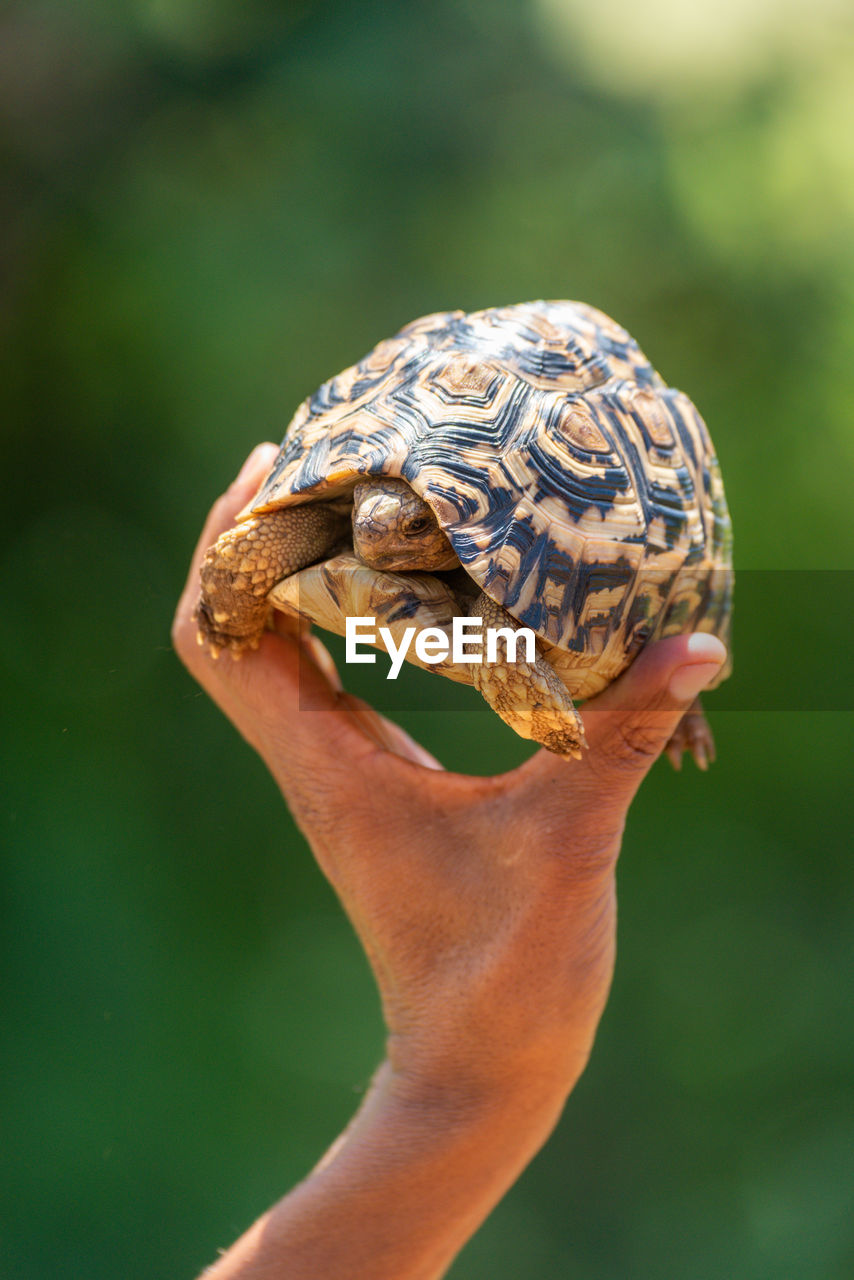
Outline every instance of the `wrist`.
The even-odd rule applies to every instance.
[[[455,1043],[449,1050],[433,1039],[423,1046],[404,1042],[393,1036],[389,1038],[383,1088],[388,1098],[415,1115],[428,1113],[437,1118],[465,1118],[475,1122],[503,1110],[515,1110],[522,1103],[526,1111],[559,1112],[587,1065],[594,1038],[598,1016],[582,1034],[576,1026],[572,1039],[565,1033],[548,1033],[522,1043],[508,1044],[486,1050],[475,1036],[466,1044]]]

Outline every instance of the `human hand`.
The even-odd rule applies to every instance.
[[[396,1079],[425,1089],[490,1090],[537,1079],[543,1089],[566,1093],[584,1066],[608,991],[613,967],[615,918],[614,872],[627,809],[641,781],[700,689],[714,676],[726,654],[722,643],[710,635],[672,637],[645,650],[622,677],[583,709],[589,749],[580,762],[567,762],[542,749],[518,769],[494,778],[448,773],[403,730],[342,689],[330,657],[316,637],[280,613],[257,651],[213,661],[196,643],[193,614],[201,555],[252,497],[276,454],[275,445],[255,449],[227,494],[216,503],[203,531],[174,624],[174,644],[186,666],[268,764],[325,875],[337,891],[369,957],[379,988],[389,1034],[388,1055]]]

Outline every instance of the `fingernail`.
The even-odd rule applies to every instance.
[[[688,649],[693,661],[684,664],[675,670],[669,681],[669,691],[672,697],[681,702],[692,702],[709,683],[719,671],[726,658],[726,649],[722,642],[715,636],[703,633],[696,633],[689,638]]]

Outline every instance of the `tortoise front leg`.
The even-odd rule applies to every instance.
[[[274,586],[289,575],[327,555],[347,530],[350,517],[328,504],[310,503],[250,517],[223,534],[207,552],[201,570],[201,593],[195,614],[198,644],[207,646],[214,659],[226,648],[237,658],[246,648],[256,648],[264,629],[269,610],[267,596]]]
[[[533,664],[522,660],[508,663],[505,643],[498,639],[499,660],[492,664],[485,661],[470,666],[474,683],[494,711],[519,735],[537,742],[556,754],[579,759],[586,743],[582,721],[566,688],[549,662],[539,652]],[[519,622],[482,592],[471,608],[471,615],[481,617],[485,627],[519,629]]]

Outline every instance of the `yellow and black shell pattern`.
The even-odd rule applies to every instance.
[[[629,657],[647,639],[684,630],[711,630],[727,642],[731,602],[731,527],[718,463],[705,424],[687,396],[664,383],[630,335],[602,312],[578,302],[540,301],[469,313],[445,312],[418,319],[321,387],[300,406],[288,429],[278,457],[252,508],[255,513],[346,494],[363,476],[402,477],[430,505],[468,574],[486,593],[550,644],[575,652],[582,663],[617,646]]]

